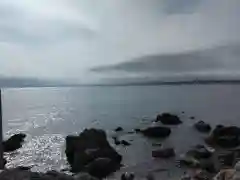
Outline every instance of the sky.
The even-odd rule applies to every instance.
[[[239,53],[232,54],[233,50],[222,51],[221,47],[239,47],[240,41],[240,19],[240,0],[235,0],[0,0],[0,76],[17,77],[32,77],[44,79],[61,79],[78,82],[87,82],[106,77],[122,76],[146,74],[155,76],[156,72],[163,77],[182,74],[199,74],[203,73],[216,74],[237,74],[240,69],[240,65],[237,61]],[[95,71],[96,68],[109,67],[130,62],[138,64],[138,57],[147,65],[151,66],[152,61],[148,56],[158,56],[158,67],[167,67],[153,70],[148,68],[140,68],[139,70],[121,69],[121,73],[115,68],[105,71]],[[185,60],[180,58],[161,58],[168,56],[181,57],[181,54],[191,54],[193,58]],[[194,58],[194,52],[201,53],[203,58]],[[198,68],[200,62],[202,68]],[[214,65],[209,68],[209,64]]]

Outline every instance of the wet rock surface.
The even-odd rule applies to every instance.
[[[122,160],[122,156],[115,151],[110,145],[107,139],[106,133],[102,130],[96,129],[86,129],[78,136],[66,136],[66,148],[65,152],[67,157],[67,159],[72,168],[72,172],[78,172],[85,171],[97,177],[99,175],[95,173],[98,169],[102,172],[101,176],[106,176],[119,169]]]
[[[140,131],[144,136],[155,138],[166,138],[166,137],[170,136],[171,132],[171,129],[167,127],[150,127],[145,129],[144,129]]]
[[[211,145],[215,146],[219,146],[223,148],[234,148],[240,145],[240,128],[235,126],[229,126],[225,127],[221,125],[216,126],[216,127],[208,138],[206,138],[205,142]]]
[[[169,125],[177,125],[182,124],[182,122],[178,116],[176,115],[175,115],[168,113],[165,113],[158,115],[156,119],[156,122],[161,122],[162,124]]]
[[[198,122],[194,124],[195,129],[199,131],[200,132],[205,133],[209,133],[211,130],[211,126],[203,121],[198,121]]]
[[[87,173],[81,173],[73,176],[62,173],[55,171],[49,171],[45,173],[32,172],[29,170],[24,170],[20,168],[15,168],[11,169],[7,169],[1,172],[0,175],[0,179],[3,180],[98,180],[97,178],[93,177]]]
[[[24,144],[24,139],[26,138],[26,134],[18,133],[20,134],[16,134],[10,137],[8,140],[4,141],[3,141],[2,145],[3,143],[3,148],[4,152],[9,152],[14,151],[22,147],[23,142]]]
[[[175,156],[175,152],[174,148],[164,148],[166,149],[161,149],[152,151],[152,157],[157,158],[170,158]]]

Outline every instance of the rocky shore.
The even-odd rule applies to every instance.
[[[170,147],[164,146],[164,140],[171,136],[175,129],[175,126],[181,127],[184,122],[176,115],[168,113],[158,114],[154,122],[154,126],[149,126],[128,132],[130,134],[134,133],[138,136],[142,136],[147,139],[159,139],[159,143],[153,144],[154,148],[151,154],[153,158],[161,160],[176,160],[176,164],[178,168],[187,168],[189,173],[183,174],[182,179],[195,179],[200,180],[213,179],[214,176],[222,176],[222,174],[226,175],[225,169],[228,169],[227,173],[231,172],[234,177],[237,171],[236,165],[240,156],[240,149],[238,148],[240,144],[240,128],[236,126],[217,125],[216,127],[211,127],[211,125],[203,121],[196,121],[192,128],[200,134],[198,135],[204,134],[206,137],[203,144],[197,144],[180,156],[177,155],[175,151],[175,147]],[[55,171],[51,171],[44,173],[31,172],[30,168],[26,167],[21,167],[3,170],[0,174],[0,180],[30,180],[34,179],[45,180],[70,180],[103,179],[107,177],[120,169],[124,166],[122,159],[122,155],[109,143],[109,139],[105,131],[100,129],[86,129],[77,136],[70,135],[65,138],[66,147],[65,152],[71,171],[75,175],[69,175]],[[26,134],[15,134],[6,141],[3,142],[4,151],[7,152],[14,151],[22,146]],[[116,146],[131,146],[130,142],[124,139],[120,139],[117,135],[112,137],[113,143]],[[129,180],[134,179],[134,171],[133,174],[122,175],[121,179]],[[124,131],[124,127],[116,127],[113,131],[120,134]],[[153,175],[149,174],[145,179],[154,179]],[[196,118],[190,118],[193,120]]]

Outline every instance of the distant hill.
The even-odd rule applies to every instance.
[[[49,87],[54,86],[63,85],[63,82],[62,84],[58,82],[49,81],[43,80],[32,78],[27,78],[9,77],[0,77],[0,88],[6,88],[23,87]]]

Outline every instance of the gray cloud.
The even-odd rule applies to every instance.
[[[132,73],[136,76],[140,73],[156,72],[160,70],[166,73],[180,73],[191,74],[204,72],[212,70],[226,72],[240,70],[240,64],[232,60],[233,66],[228,65],[228,55],[220,58],[213,57],[209,58],[197,53],[205,49],[211,49],[218,46],[240,42],[240,25],[239,21],[240,11],[240,0],[234,0],[140,0],[104,0],[100,1],[90,0],[36,0],[32,1],[26,0],[1,0],[0,5],[0,57],[1,61],[0,74],[8,76],[20,76],[44,78],[60,78],[89,81],[104,76],[108,76],[107,73],[87,71],[93,67],[112,65],[112,69],[124,69],[125,75]],[[136,68],[135,57],[148,56],[147,60],[140,60]],[[127,60],[131,62],[121,64]],[[119,73],[113,73],[116,77]]]
[[[165,77],[168,76],[170,77],[175,74],[202,74],[206,73],[208,76],[212,74],[218,74],[220,70],[224,73],[230,73],[234,71],[238,71],[240,66],[240,44],[233,44],[235,45],[230,45],[213,48],[202,50],[189,51],[187,52],[170,54],[158,55],[153,55],[145,56],[134,59],[130,61],[124,62],[114,65],[96,67],[91,69],[91,71],[102,73],[125,73],[127,76],[128,72],[131,76],[132,73],[139,74],[145,76],[149,75],[155,77],[160,77],[161,75]]]

